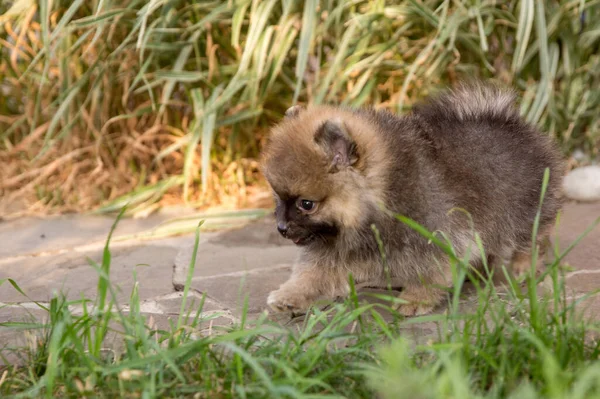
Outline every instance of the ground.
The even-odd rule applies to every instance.
[[[54,293],[62,291],[72,300],[94,297],[98,282],[98,275],[87,259],[97,262],[101,262],[103,246],[115,218],[79,215],[47,219],[21,219],[0,223],[0,280],[9,278],[15,281],[28,296],[24,296],[6,282],[0,286],[0,323],[45,315],[34,302],[48,302]],[[265,311],[267,294],[287,279],[298,249],[279,236],[270,217],[264,217],[233,229],[201,233],[192,286],[192,297],[198,302],[205,292],[206,300],[203,311],[220,315],[205,327],[211,329],[219,325],[228,325],[237,322],[246,297],[249,317],[255,317]],[[149,322],[161,326],[178,316],[182,295],[178,289],[183,285],[192,254],[194,239],[193,233],[161,238],[159,233],[171,215],[163,213],[144,219],[122,219],[114,233],[112,245],[111,279],[118,288],[117,299],[121,305],[126,305],[137,280],[142,311],[148,315]],[[570,267],[566,279],[570,297],[574,299],[600,288],[600,227],[589,233],[564,260]],[[568,248],[600,215],[600,203],[568,203],[553,238],[561,249]],[[0,326],[0,340],[5,344],[18,343],[22,336],[18,331]],[[596,296],[583,303],[587,316],[600,319],[600,298]],[[417,326],[417,336],[427,336],[431,326]],[[188,220],[197,223],[201,216],[187,215]],[[290,321],[289,316],[277,315],[279,321]]]

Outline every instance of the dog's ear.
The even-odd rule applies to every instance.
[[[302,111],[306,108],[305,107],[301,105],[294,105],[286,110],[285,113],[285,119],[287,119],[295,117]]]
[[[328,120],[321,125],[317,130],[314,137],[315,142],[330,156],[330,173],[335,173],[347,167],[353,166],[358,160],[357,146],[350,136],[342,121],[340,120]]]

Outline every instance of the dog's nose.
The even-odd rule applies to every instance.
[[[283,222],[278,222],[277,225],[277,229],[280,233],[281,235],[285,237],[287,233],[288,229],[288,227],[287,223]]]

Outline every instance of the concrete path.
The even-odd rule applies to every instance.
[[[43,315],[32,301],[47,302],[56,292],[63,291],[69,299],[94,298],[99,277],[90,262],[101,262],[103,245],[114,219],[104,217],[70,216],[47,220],[23,219],[0,223],[0,280],[10,278],[17,282],[28,297],[21,295],[7,282],[0,286],[0,323],[19,320]],[[206,292],[207,300],[203,310],[209,314],[218,312],[220,317],[212,323],[227,325],[235,322],[239,317],[243,302],[247,299],[249,316],[256,316],[265,310],[267,294],[288,278],[297,249],[279,236],[270,217],[265,217],[239,228],[226,231],[201,233],[191,292],[197,301]],[[117,228],[112,246],[111,281],[119,288],[118,295],[119,304],[126,305],[137,278],[143,311],[160,324],[178,316],[182,293],[178,291],[184,282],[193,247],[194,235],[190,233],[174,237],[144,239],[153,228],[155,234],[173,232],[164,226],[166,218],[159,215],[143,220],[122,220]],[[573,299],[600,288],[600,226],[591,232],[564,260],[573,268],[567,275],[569,294]],[[565,207],[555,239],[561,248],[567,248],[600,214],[600,204],[570,204]],[[586,314],[600,319],[600,299],[596,297],[586,301]],[[187,216],[188,228],[198,223],[199,217]],[[0,343],[8,333],[5,327],[0,327]],[[249,219],[241,218],[238,225]]]

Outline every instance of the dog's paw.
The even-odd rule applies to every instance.
[[[404,316],[418,316],[431,313],[442,300],[441,291],[433,289],[428,289],[418,286],[413,287],[406,287],[398,297],[402,302],[395,305],[395,309]]]
[[[310,307],[311,303],[305,295],[291,290],[283,289],[279,289],[270,293],[267,299],[268,306],[274,310],[280,312],[289,312],[296,314],[305,313],[308,308]]]
[[[399,304],[395,307],[398,312],[402,315],[407,317],[424,315],[428,314],[432,312],[435,306],[429,304],[421,303],[408,302],[408,303]]]

